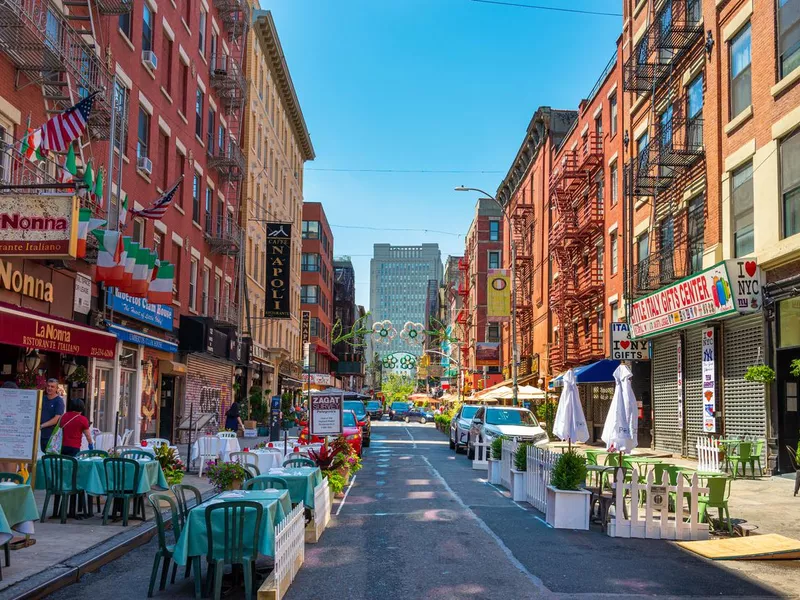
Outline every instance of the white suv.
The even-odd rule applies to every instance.
[[[542,429],[531,411],[525,408],[500,406],[496,407],[484,407],[479,408],[472,419],[468,439],[468,458],[473,461],[475,453],[474,443],[491,443],[497,436],[504,436],[524,442],[530,442],[537,445],[545,444],[549,441],[547,433]]]
[[[449,444],[450,448],[458,452],[460,448],[467,448],[469,437],[469,432],[472,418],[480,407],[477,405],[462,405],[452,419],[450,425],[450,440]]]

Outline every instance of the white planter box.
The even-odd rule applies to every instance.
[[[519,471],[512,468],[511,473],[512,486],[511,492],[513,501],[518,502],[525,501],[527,497],[526,488],[526,483],[525,479],[526,471]]]
[[[488,459],[488,480],[490,484],[499,485],[501,482],[501,461],[494,459]]]
[[[590,492],[585,490],[570,491],[557,489],[551,486],[547,486],[546,522],[555,528],[589,530],[589,516]]]

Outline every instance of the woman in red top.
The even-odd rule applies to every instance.
[[[70,401],[69,409],[65,414],[61,416],[60,425],[63,433],[61,454],[68,456],[75,456],[80,451],[82,435],[86,437],[90,449],[94,448],[91,436],[88,419],[83,414],[85,407],[84,402],[80,399],[75,399]]]

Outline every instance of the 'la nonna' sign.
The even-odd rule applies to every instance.
[[[713,319],[725,318],[732,315],[756,312],[762,307],[762,272],[754,260],[736,259],[722,262],[632,302],[630,314],[631,338],[646,338]]]
[[[77,245],[78,209],[77,196],[61,194],[36,195],[13,194],[0,197],[0,256],[16,256],[47,259],[75,257]]]

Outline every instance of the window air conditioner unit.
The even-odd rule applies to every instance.
[[[137,162],[137,169],[149,175],[153,174],[152,173],[152,161],[147,157],[141,156],[143,157],[138,157]]]
[[[154,51],[142,51],[142,60],[145,66],[146,66],[152,70],[157,70],[157,57]]]

